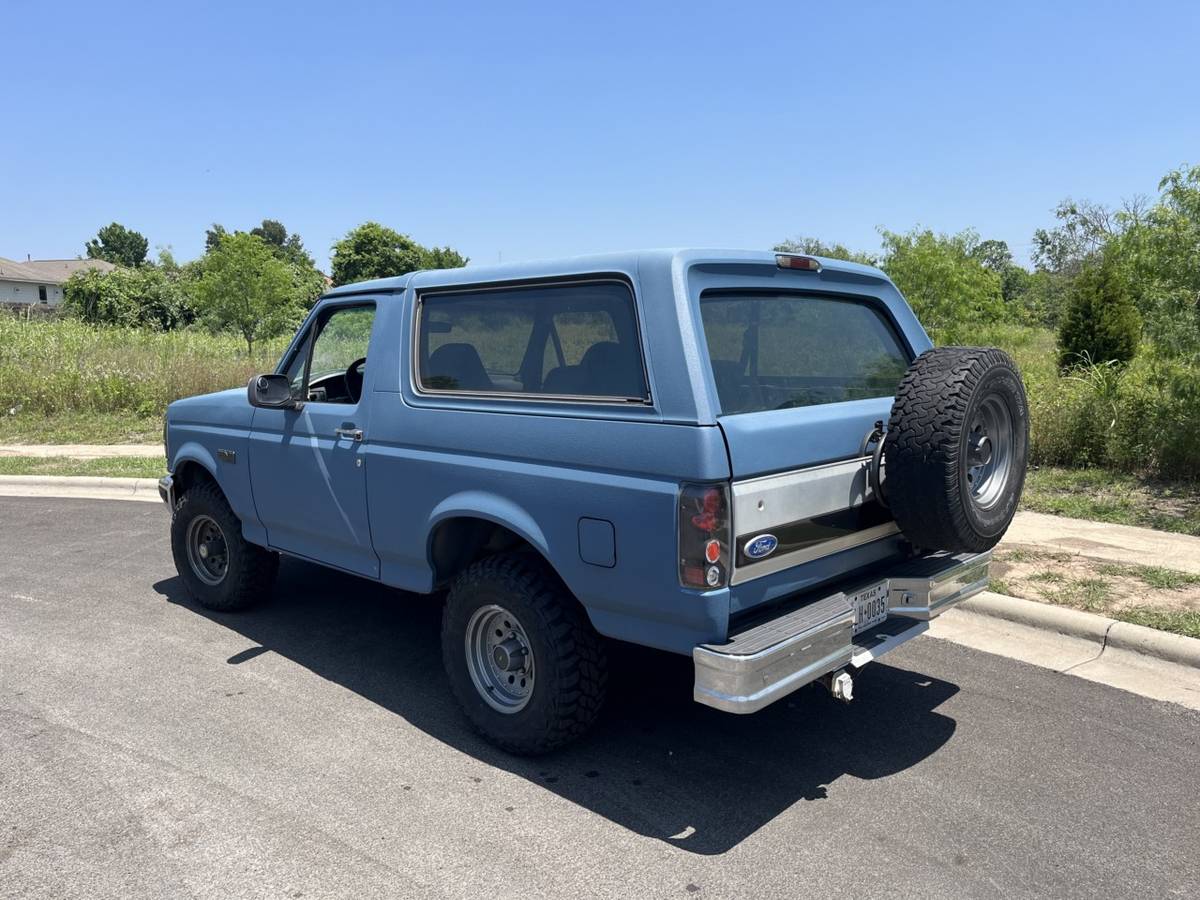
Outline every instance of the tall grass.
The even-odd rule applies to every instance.
[[[1193,480],[1200,479],[1200,368],[1181,361],[1161,359],[1145,348],[1126,368],[1086,361],[1074,370],[1059,373],[1054,334],[1048,330],[1015,326],[992,326],[973,335],[973,343],[996,345],[1009,351],[1021,369],[1029,397],[1031,420],[1031,463],[1075,467],[1105,467],[1127,472]]]
[[[160,415],[167,404],[176,398],[243,385],[253,373],[273,368],[288,339],[267,342],[250,358],[240,337],[192,330],[168,332],[88,325],[69,319],[38,321],[0,314],[0,414],[53,415],[66,412],[127,413],[141,417]]]

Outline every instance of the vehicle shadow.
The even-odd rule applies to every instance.
[[[488,764],[512,772],[628,829],[695,853],[718,854],[730,849],[797,802],[826,800],[826,787],[843,774],[869,780],[898,773],[936,752],[955,733],[956,721],[933,710],[959,690],[952,684],[878,662],[864,669],[855,701],[843,706],[814,685],[752,716],[732,716],[695,704],[691,697],[691,660],[616,643],[611,649],[613,675],[606,710],[596,728],[580,742],[554,754],[532,759],[514,757],[492,747],[474,734],[456,708],[442,669],[439,642],[440,604],[436,599],[407,594],[299,561],[284,560],[273,600],[258,609],[232,614],[211,612],[194,604],[176,576],[153,586],[166,599],[239,633],[258,645],[234,655],[227,663],[238,664],[270,650],[396,714],[433,737]]]

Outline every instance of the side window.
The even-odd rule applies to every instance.
[[[606,281],[492,290],[424,294],[421,298],[417,353],[420,389],[466,393],[492,393],[646,401],[647,391],[632,293],[624,283]]]
[[[367,350],[376,307],[371,305],[336,308],[318,322],[296,351],[285,372],[292,386],[293,395],[311,402],[357,403],[361,397],[366,364]]]
[[[535,306],[528,298],[519,296],[505,297],[486,293],[432,297],[422,303],[422,334],[427,347],[422,371],[429,374],[421,383],[427,389],[478,391],[522,392],[521,367],[534,332]]]
[[[618,337],[611,313],[606,309],[576,312],[566,311],[555,313],[551,319],[552,328],[543,361],[543,378],[557,367],[580,365],[587,350],[596,342],[618,342]]]

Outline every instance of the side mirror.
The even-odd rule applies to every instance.
[[[251,406],[274,409],[298,409],[302,404],[292,397],[290,381],[283,374],[262,374],[250,378],[247,387],[247,398]]]

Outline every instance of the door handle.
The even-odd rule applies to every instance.
[[[340,427],[335,430],[335,434],[340,438],[347,438],[356,441],[362,441],[364,435],[362,429],[350,427]]]

